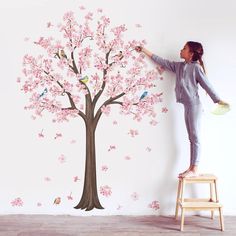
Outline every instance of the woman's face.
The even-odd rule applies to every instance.
[[[193,55],[192,51],[191,53],[189,47],[186,43],[183,48],[180,52],[180,57],[184,59],[184,60],[188,62],[191,61]]]

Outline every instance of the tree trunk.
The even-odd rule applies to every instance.
[[[101,205],[98,198],[97,186],[96,175],[96,159],[95,138],[95,133],[96,127],[94,127],[93,120],[91,119],[90,121],[86,123],[86,158],[85,171],[84,186],[82,196],[80,201],[77,206],[73,207],[76,209],[86,209],[84,210],[89,211],[95,208],[100,209],[104,209]]]

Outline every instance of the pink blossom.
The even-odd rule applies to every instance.
[[[107,197],[111,196],[112,192],[111,189],[112,188],[107,185],[104,186],[101,186],[100,189],[100,194],[101,194],[106,197]]]
[[[80,6],[79,7],[80,10],[85,10],[86,8],[82,5]]]
[[[160,67],[158,64],[156,68],[160,75],[162,75],[165,70],[165,68],[161,66]]]
[[[93,13],[89,12],[85,17],[86,20],[93,20],[92,15],[93,17]]]
[[[154,201],[148,205],[148,207],[154,209],[154,210],[158,210],[160,207],[159,201]]]
[[[20,207],[23,206],[23,202],[21,198],[19,197],[17,198],[15,198],[11,203],[12,206],[16,206]]]

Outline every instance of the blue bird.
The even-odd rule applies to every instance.
[[[147,96],[148,92],[146,91],[144,91],[140,98],[140,100],[141,100]]]
[[[39,95],[39,98],[43,97],[48,91],[46,87],[43,92]]]

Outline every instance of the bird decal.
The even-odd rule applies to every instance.
[[[67,59],[67,56],[64,50],[62,49],[61,49],[59,54],[60,56],[60,58],[64,58]]]
[[[48,89],[46,87],[41,94],[40,93],[39,98],[43,97],[48,91]]]
[[[87,75],[79,79],[81,82],[86,83],[88,82],[89,78]]]
[[[145,98],[148,94],[147,90],[146,92],[145,90],[142,95],[141,95],[139,100],[141,100]]]
[[[120,52],[112,57],[113,58],[117,58],[115,59],[121,60],[124,56],[122,52],[123,51],[118,51]]]
[[[56,197],[53,204],[58,205],[61,203],[61,198],[60,197]]]

